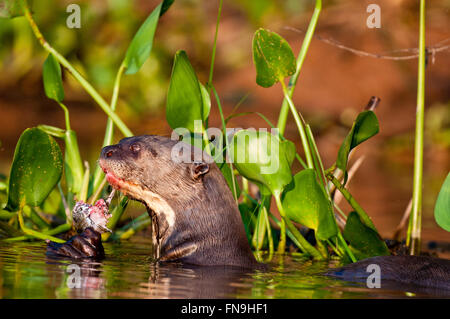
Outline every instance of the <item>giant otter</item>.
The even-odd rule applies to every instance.
[[[217,265],[253,268],[258,266],[247,240],[238,208],[220,170],[208,155],[203,152],[203,161],[194,162],[194,152],[189,156],[190,161],[181,162],[173,157],[178,155],[174,147],[178,142],[165,137],[149,135],[124,138],[118,144],[105,147],[101,153],[99,163],[106,174],[107,181],[115,188],[133,199],[144,203],[152,220],[155,259],[162,261],[179,261],[189,264],[208,266]],[[381,267],[381,277],[390,280],[427,287],[450,289],[450,260],[425,257],[405,256],[381,256],[362,261],[329,271],[326,275],[333,276],[347,280],[361,280],[372,273],[366,271],[368,264],[375,263]],[[74,254],[71,249],[64,249],[60,254],[75,257],[83,254],[88,257],[91,249],[78,250]],[[59,246],[54,248],[53,252],[60,250]],[[62,246],[72,246],[71,242]]]

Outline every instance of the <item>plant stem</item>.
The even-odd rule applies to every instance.
[[[111,109],[108,104],[92,86],[69,62],[46,41],[39,29],[37,25],[33,19],[26,0],[21,0],[21,4],[24,12],[24,15],[28,21],[31,27],[34,34],[44,48],[44,49],[53,54],[60,64],[64,66],[75,78],[87,92],[97,103],[102,109],[112,120],[123,134],[127,137],[134,135],[132,133],[121,119]]]
[[[274,251],[274,246],[271,228],[267,211],[267,208],[263,205],[262,209],[264,214],[265,221],[268,239],[269,245],[269,255],[268,260],[270,261],[272,258]]]
[[[214,42],[212,52],[210,65],[210,69],[208,83],[210,85],[212,85],[213,74],[215,59],[217,43],[218,33],[222,8],[223,4],[223,0],[219,0],[219,5],[215,31]],[[210,94],[211,92],[211,88],[213,87],[210,87]]]
[[[92,205],[94,205],[95,201],[99,198],[103,189],[106,184],[106,178],[103,178],[100,184],[94,192],[94,193],[89,200],[89,204]]]
[[[280,199],[280,194],[273,194],[276,201],[276,204],[282,218],[281,221],[281,233],[280,240],[278,248],[278,253],[284,253],[286,240],[286,236],[285,227],[287,226],[288,230],[292,233],[306,253],[310,254],[314,259],[320,260],[324,259],[320,252],[309,243],[292,223],[286,215]]]
[[[26,227],[24,223],[23,216],[23,207],[21,207],[18,212],[19,222],[21,230],[27,235],[29,235],[33,237],[45,240],[50,240],[59,243],[64,243],[65,241],[61,239],[42,233],[35,231]]]
[[[305,131],[304,122],[303,120],[297,111],[291,99],[288,94],[286,86],[283,80],[280,81],[280,82],[282,86],[285,98],[288,102],[290,109],[298,128],[306,158],[307,164],[309,168],[314,168],[314,165],[312,156],[307,136]]]
[[[71,229],[71,225],[67,224],[63,224],[58,226],[53,229],[49,230],[43,232],[44,235],[57,235],[57,234],[65,232]],[[24,236],[12,237],[4,239],[4,241],[9,242],[13,242],[22,241],[35,238],[35,236],[30,235],[26,235]]]
[[[77,200],[81,201],[86,202],[87,200],[88,193],[89,183],[90,170],[89,165],[87,161],[84,162],[85,166],[85,172],[83,178],[82,184],[80,192],[80,198]]]
[[[70,124],[70,120],[68,108],[62,103],[58,101],[57,101],[60,106],[63,110],[65,115],[65,118],[66,130],[70,131],[71,129]]]
[[[322,0],[316,0],[315,8],[302,44],[297,60],[296,71],[291,77],[289,83],[289,87],[287,96],[292,98],[293,94],[300,72],[307,53],[317,24],[318,18],[322,8]],[[283,101],[278,120],[277,127],[279,128],[280,134],[284,134],[287,119],[289,110],[288,100],[285,98]]]
[[[375,226],[368,215],[367,214],[364,210],[357,202],[344,186],[337,180],[333,174],[329,173],[325,174],[329,180],[333,183],[347,201],[349,203],[365,224],[367,226],[378,232]]]
[[[119,68],[115,79],[112,97],[111,100],[110,107],[112,111],[116,110],[119,92],[121,78],[126,68],[124,64],[122,63]],[[108,118],[106,126],[104,139],[102,147],[104,147],[112,144],[113,137],[114,131],[114,124],[111,118]],[[100,185],[102,183],[102,179],[104,174],[101,168],[97,165],[94,175],[93,189],[97,189]]]
[[[425,59],[426,55],[425,42],[425,0],[420,0],[420,22],[419,45],[418,74],[417,104],[416,115],[415,145],[414,166],[414,180],[413,185],[412,208],[408,230],[407,245],[408,246],[410,255],[418,255],[420,252],[421,226],[422,212],[422,191],[423,169],[424,126],[424,115],[425,93]]]
[[[61,186],[61,182],[58,182],[57,186],[61,199],[66,217],[66,223],[70,225],[74,224],[73,223],[72,212],[69,207],[65,197]]]
[[[325,176],[325,173],[323,164],[319,151],[315,142],[314,136],[310,127],[308,123],[306,126],[306,131],[308,138],[310,144],[313,151],[314,162],[316,163],[316,169],[318,176],[323,184],[329,200],[331,201],[331,198],[327,183],[327,180]]]
[[[278,246],[277,251],[280,255],[285,253],[286,241],[286,223],[285,212],[280,199],[280,194],[274,194],[274,195],[276,202],[277,207],[282,218],[281,217],[280,234],[280,238]]]
[[[345,251],[353,263],[357,261],[357,260],[354,255],[349,248],[347,244],[340,231],[339,229],[338,231],[338,238],[341,242],[342,246],[343,246]]]
[[[118,240],[127,239],[134,235],[136,232],[147,227],[151,224],[151,219],[148,214],[149,213],[144,213],[133,220],[116,232],[111,236],[111,240]]]
[[[333,248],[332,249],[336,254],[337,255],[342,258],[343,256],[342,254],[337,247],[336,248],[328,238],[326,241],[329,247]]]
[[[229,154],[229,145],[227,133],[226,129],[226,125],[220,100],[217,92],[214,86],[211,84],[210,86],[214,93],[215,98],[217,103],[221,119],[223,130],[224,137],[225,139],[226,155],[225,162]],[[236,184],[236,180],[232,164],[230,161],[229,165],[232,177],[233,193],[234,198],[236,202],[236,204],[238,204],[237,191]]]
[[[0,210],[0,219],[3,220],[9,220],[16,214],[14,213],[3,210]]]

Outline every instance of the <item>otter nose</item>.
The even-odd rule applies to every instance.
[[[110,145],[112,146],[107,146],[103,148],[101,154],[101,158],[106,159],[112,158],[117,151],[117,147],[114,145]]]

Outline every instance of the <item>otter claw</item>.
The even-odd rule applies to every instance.
[[[67,257],[76,259],[87,258],[95,258],[99,259],[104,257],[104,250],[101,239],[101,234],[93,229],[88,227],[84,232],[71,238],[65,243],[61,244],[49,241],[47,241],[47,254]]]

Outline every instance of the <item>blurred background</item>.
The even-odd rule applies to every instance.
[[[417,77],[417,59],[392,60],[360,56],[327,43],[316,37],[312,42],[294,94],[294,103],[311,125],[326,168],[334,163],[339,148],[353,121],[372,95],[380,97],[382,101],[376,111],[380,122],[380,134],[357,149],[352,160],[365,156],[362,165],[348,185],[353,195],[369,214],[384,237],[391,237],[411,198]],[[313,0],[225,0],[219,32],[216,61],[213,80],[224,105],[225,116],[230,115],[237,104],[241,102],[237,112],[260,111],[276,124],[282,99],[281,85],[266,89],[256,86],[251,47],[253,33],[260,27],[268,28],[287,38],[297,56],[314,7]],[[99,0],[84,1],[78,0],[61,1],[39,0],[32,5],[36,21],[47,40],[73,64],[101,93],[106,100],[110,100],[115,75],[131,39],[138,28],[159,1]],[[143,134],[170,135],[171,131],[165,119],[165,102],[174,54],[179,48],[186,51],[201,81],[207,81],[218,6],[218,1],[177,0],[160,20],[151,56],[137,74],[123,76],[117,112],[136,135]],[[12,20],[0,19],[0,173],[8,175],[16,142],[24,129],[42,124],[64,127],[64,114],[57,104],[45,97],[42,80],[42,65],[47,55],[34,37],[25,19],[17,18]],[[352,48],[368,52],[394,55],[396,50],[418,47],[418,1],[396,0],[371,1],[351,0],[325,0],[316,31],[321,38],[332,39]],[[450,241],[450,235],[436,225],[433,216],[434,202],[450,167],[450,52],[448,48],[430,57],[426,73],[426,109],[424,171],[423,236],[425,240]],[[72,128],[77,132],[83,158],[94,165],[101,147],[107,117],[75,80],[65,72],[64,76],[65,102],[70,111]],[[450,0],[427,1],[426,46],[450,45]],[[381,29],[369,29],[366,25],[367,7],[371,2],[381,6]],[[256,114],[233,118],[229,123],[230,127],[268,127]],[[81,29],[68,29],[66,8],[71,2],[81,6]],[[297,129],[290,118],[285,134],[300,147]],[[210,126],[220,127],[219,113],[213,102]],[[341,202],[347,212],[350,208]]]

